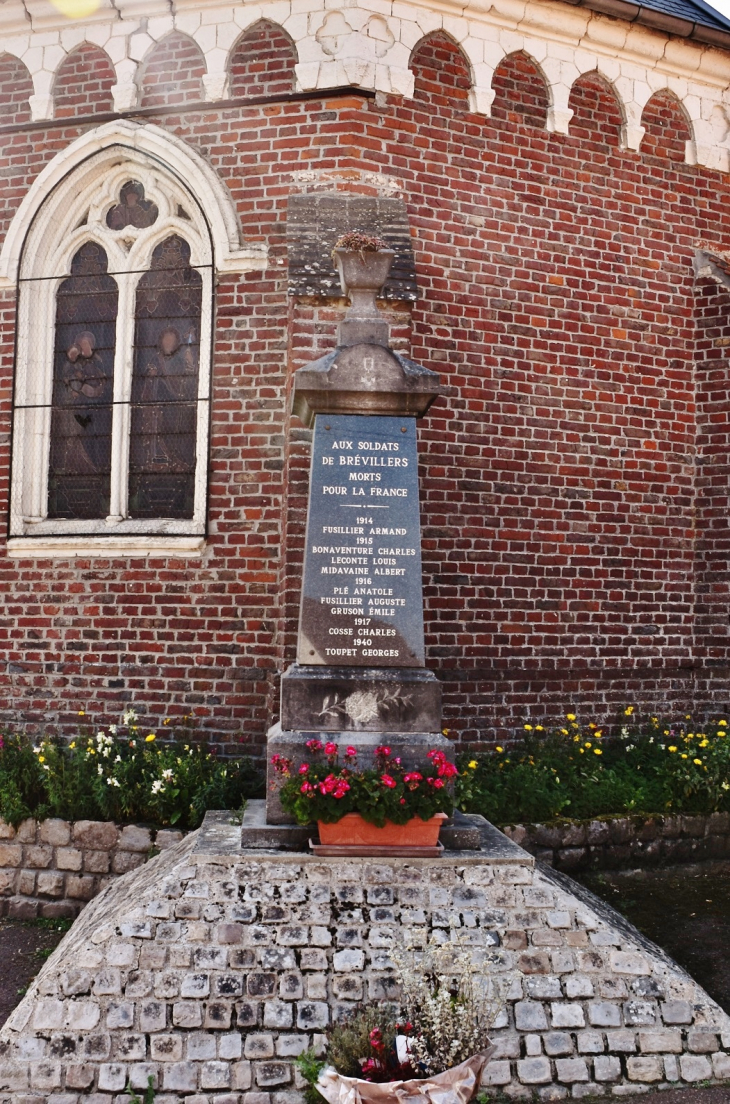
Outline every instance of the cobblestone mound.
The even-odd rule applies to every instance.
[[[395,929],[443,940],[454,927],[472,949],[475,968],[514,976],[508,1006],[492,1034],[498,1051],[486,1071],[486,1082],[513,1097],[550,1100],[730,1080],[730,1019],[690,977],[614,912],[562,875],[535,867],[532,857],[507,840],[477,852],[450,852],[439,860],[318,859],[308,855],[241,852],[237,829],[223,814],[209,815],[205,827],[139,869],[119,878],[88,905],[0,1033],[0,1104],[129,1104],[128,1089],[143,1090],[152,1076],[158,1104],[300,1104],[302,1097],[293,1058],[310,1045],[321,1046],[328,1024],[356,1001],[392,998],[397,993],[387,953]]]

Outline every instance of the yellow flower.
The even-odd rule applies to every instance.
[[[536,730],[536,731],[542,732],[540,731],[544,731],[544,727],[542,725],[539,725],[535,726]]]
[[[498,753],[502,753],[503,752],[503,748],[500,746],[498,746],[497,745],[496,750]]]
[[[94,748],[92,747],[87,747],[87,750],[88,754],[93,755],[96,753]]]
[[[580,742],[580,737],[579,735],[575,735],[573,738],[573,742]]]
[[[598,748],[594,748],[593,750],[595,755],[602,755],[602,749]]]
[[[524,725],[524,730],[529,732],[533,730],[533,725],[532,727],[529,723]]]
[[[145,738],[145,742],[149,743],[155,740],[156,738],[155,734],[151,733]]]
[[[726,720],[722,719],[718,721],[718,725],[722,727],[727,727],[728,722]]]
[[[473,760],[469,762],[468,767],[473,770],[477,768],[478,764],[476,760]]]
[[[591,722],[588,727],[593,730],[596,729],[597,725],[596,727],[595,723]]]
[[[568,735],[568,730],[564,728],[562,728],[561,731],[562,734],[567,735]]]
[[[675,753],[677,751],[677,747],[676,745],[672,745],[668,747],[668,751],[671,753]]]
[[[45,762],[45,757],[41,755],[39,755],[38,760],[39,763],[41,763]]]
[[[685,715],[685,719],[688,720],[692,719],[691,718],[691,715],[687,714],[689,715]]]
[[[694,758],[693,761],[693,763],[697,765],[701,765],[702,764],[702,760],[698,758]]]
[[[78,715],[81,716],[85,715],[85,711],[84,710],[80,710],[79,712],[78,710]]]
[[[581,747],[579,750],[580,752],[580,754],[584,754],[584,748]]]
[[[597,730],[594,735],[595,735],[596,738],[601,738],[602,736],[602,732],[601,730]]]
[[[73,741],[69,744],[69,748],[71,749],[75,749],[76,745],[76,743],[77,742]]]
[[[705,738],[701,741],[699,746],[703,748],[709,745],[709,740],[706,738]]]
[[[449,730],[446,728],[442,730],[442,734],[445,736],[448,736],[450,730]],[[186,715],[184,719],[187,719],[187,715]]]
[[[566,714],[566,719],[572,722],[576,720],[576,716],[575,714],[569,713],[570,714]]]
[[[585,746],[586,748],[590,748],[592,745],[590,741],[585,742]]]
[[[686,760],[688,758],[687,754],[682,753],[681,756],[681,758]]]

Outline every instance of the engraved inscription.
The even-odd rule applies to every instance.
[[[415,419],[345,415],[317,415],[315,425],[298,653],[298,663],[340,666],[423,666],[424,660],[419,513]]]

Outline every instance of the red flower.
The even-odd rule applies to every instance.
[[[406,804],[406,800],[405,798],[401,798],[400,800],[400,804],[404,805]]]
[[[309,768],[309,764],[305,763],[302,763],[299,768],[299,774],[305,774],[308,772]]]
[[[324,747],[325,754],[328,756],[333,756],[337,754],[338,749],[338,745],[332,742],[327,742]]]
[[[395,780],[389,774],[385,773],[381,775],[381,781],[386,787],[391,788],[395,788],[397,784]]]
[[[443,788],[445,784],[442,778],[436,777],[437,778],[429,777],[427,780],[428,784],[432,785],[433,787],[438,789]]]
[[[350,785],[344,780],[340,780],[337,786],[333,791],[332,796],[336,799],[342,799],[350,789]]]
[[[448,762],[444,762],[439,764],[437,771],[439,776],[449,778],[455,777],[458,773],[458,768],[453,764]]]
[[[290,772],[291,764],[291,760],[278,754],[272,756],[271,762],[277,773],[288,775]]]
[[[391,754],[391,748],[387,746],[382,745],[375,748],[375,755],[378,757],[389,757]]]
[[[357,756],[357,752],[354,746],[348,746],[346,749],[346,753],[347,757],[353,758]]]
[[[319,739],[313,738],[306,742],[306,747],[311,751],[318,751],[322,750],[322,744]]]
[[[314,788],[310,782],[305,781],[300,788],[300,793],[312,793]]]
[[[403,779],[405,783],[414,782],[418,783],[418,782],[422,781],[423,776],[419,772],[413,771],[405,774]]]

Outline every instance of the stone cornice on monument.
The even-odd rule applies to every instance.
[[[622,145],[638,151],[643,136],[642,111],[652,94],[667,89],[682,103],[694,137],[687,143],[687,161],[730,172],[730,31],[723,31],[723,17],[717,14],[715,27],[704,26],[621,0],[587,0],[583,5],[552,0],[433,0],[427,5],[402,1],[363,0],[355,7],[328,9],[322,0],[312,0],[308,10],[287,0],[235,6],[206,5],[204,15],[197,0],[178,0],[172,12],[166,0],[152,0],[142,15],[138,0],[120,0],[113,10],[103,3],[91,21],[70,25],[47,0],[5,0],[0,11],[5,50],[25,62],[35,83],[31,106],[35,120],[53,119],[53,76],[69,52],[86,39],[107,51],[118,77],[113,90],[115,111],[132,111],[137,104],[139,68],[159,41],[175,29],[190,36],[199,46],[208,68],[203,80],[206,102],[225,102],[228,95],[228,62],[238,40],[248,27],[263,18],[280,25],[294,42],[298,56],[296,74],[300,92],[352,86],[409,98],[413,92],[413,75],[409,67],[411,55],[424,36],[442,30],[458,44],[470,64],[472,80],[471,109],[488,116],[493,98],[492,76],[503,57],[522,50],[540,67],[550,95],[547,130],[567,135],[572,114],[568,103],[572,86],[581,75],[595,70],[614,87],[624,118]],[[590,10],[608,6],[625,18]],[[695,35],[718,39],[718,46],[693,39]]]

